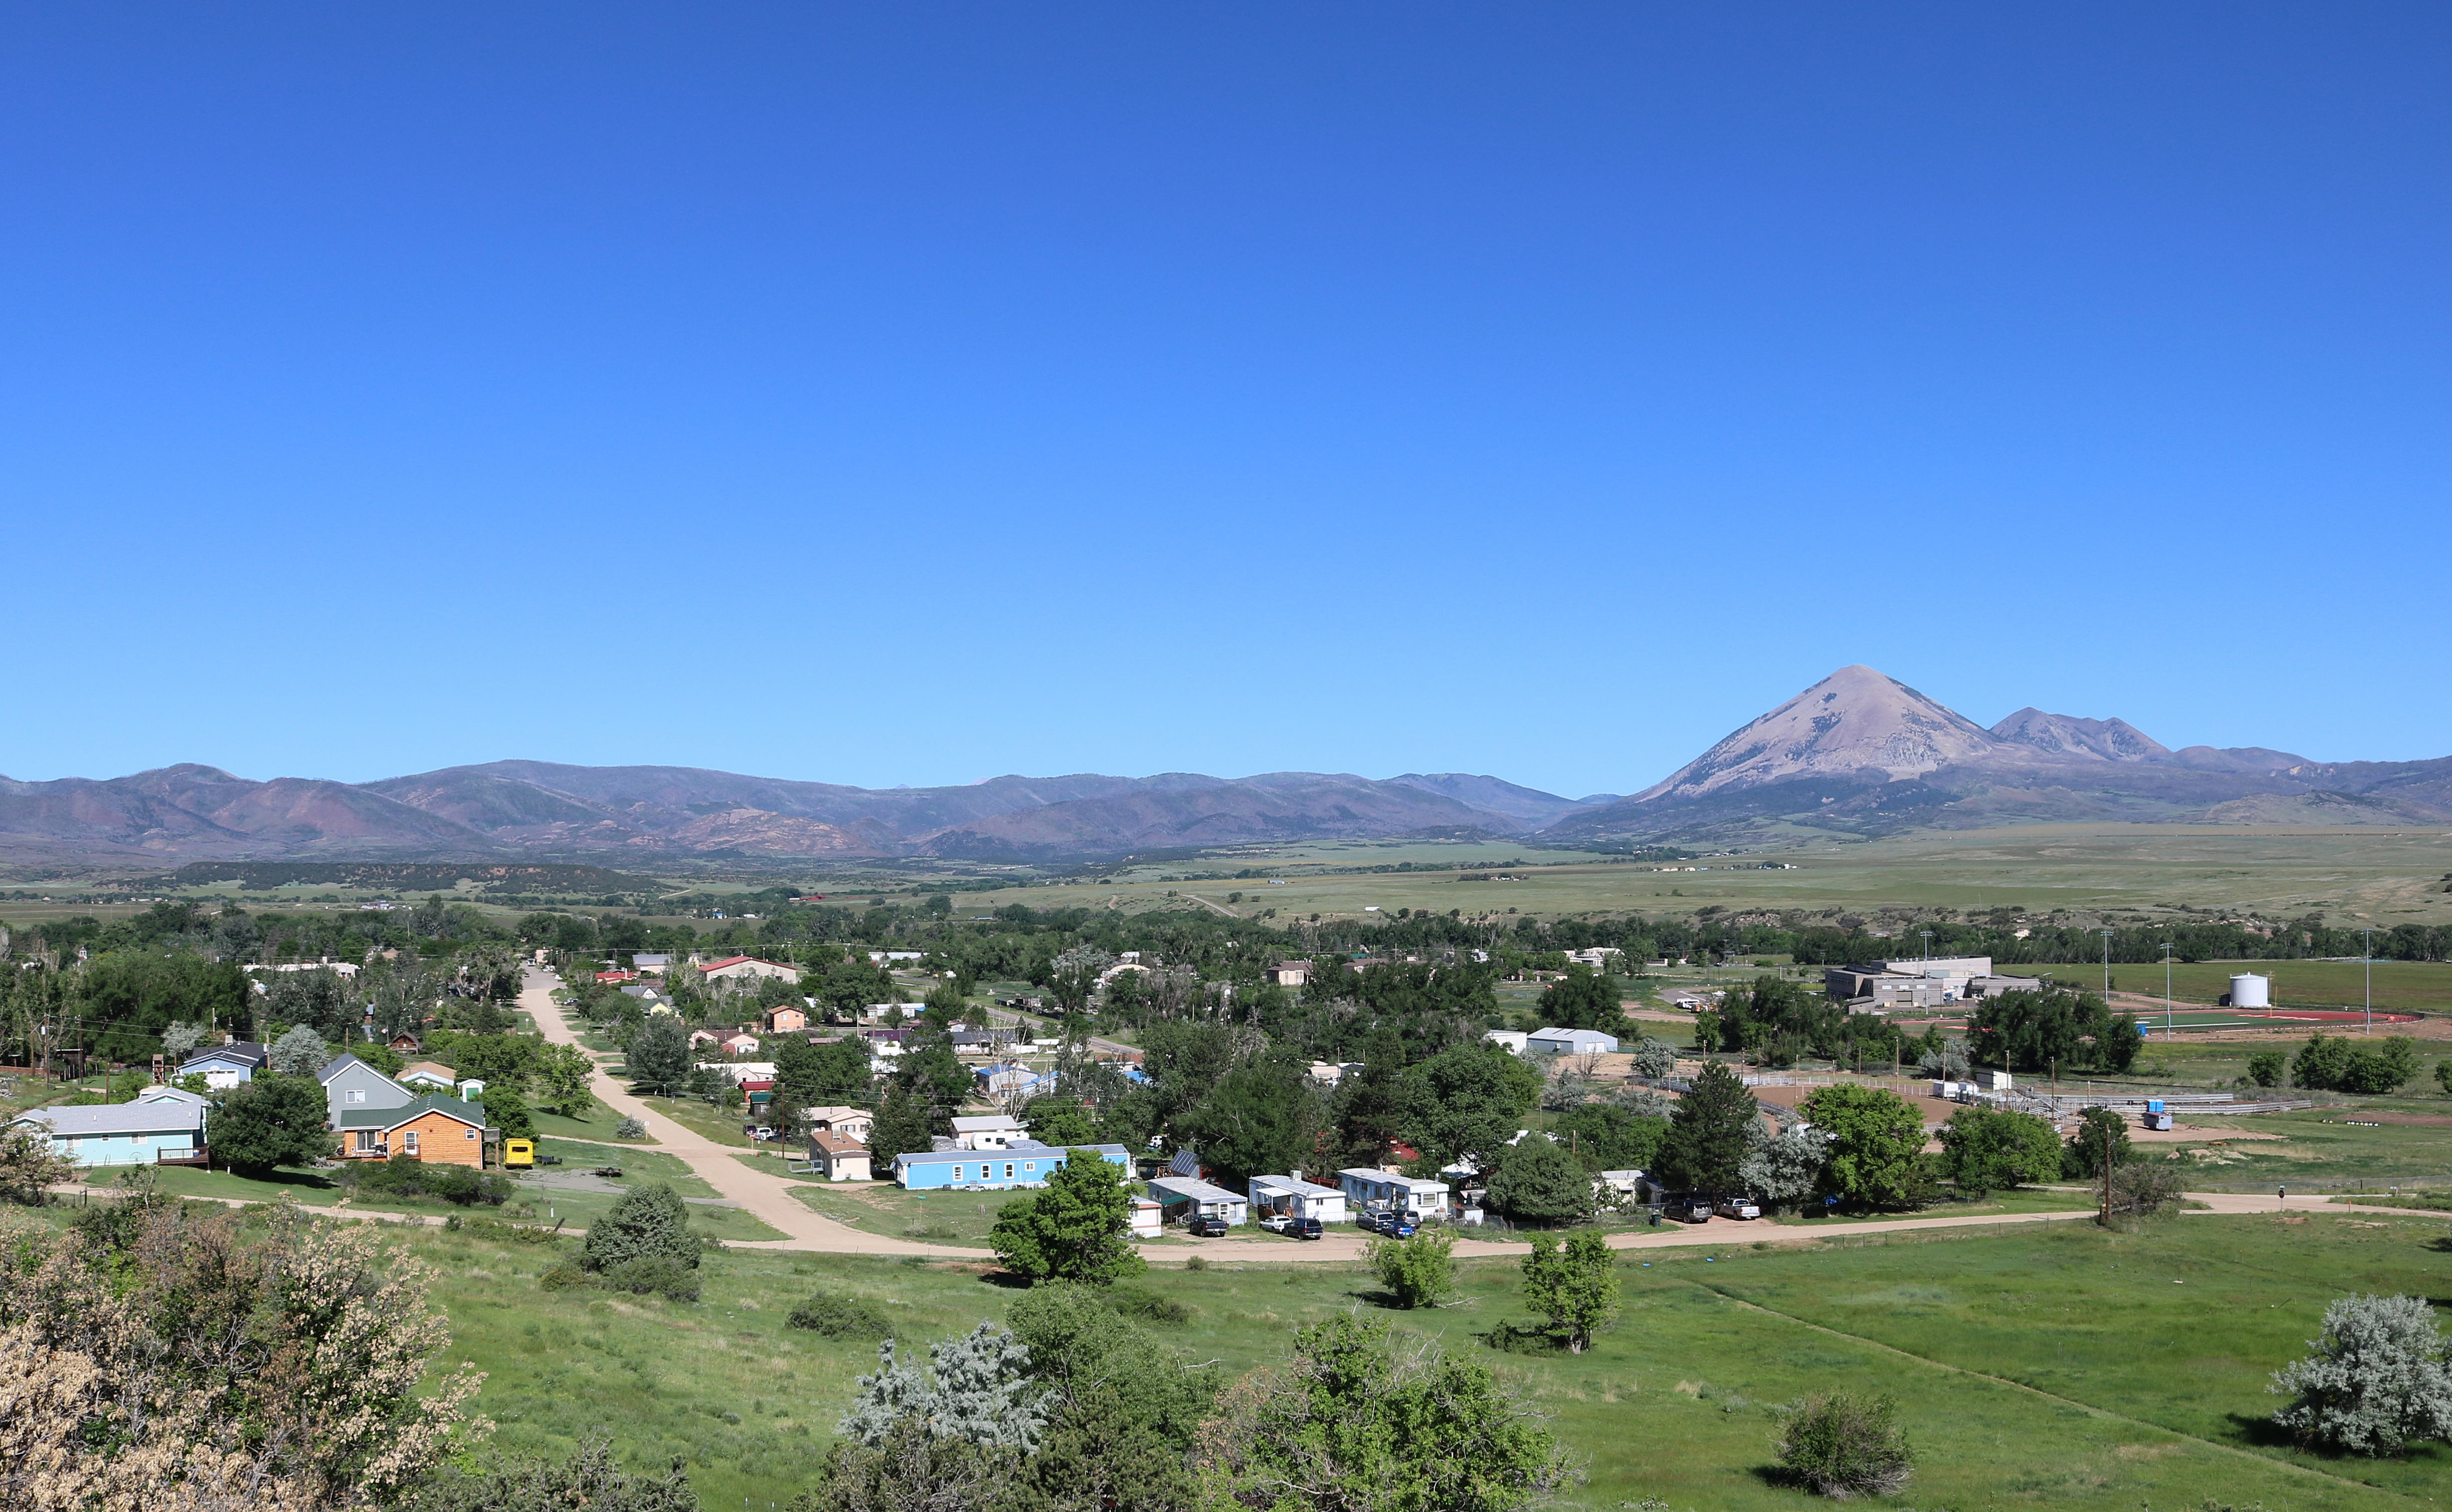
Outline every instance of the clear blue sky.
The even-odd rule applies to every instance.
[[[16,6],[0,18],[0,446],[13,682],[0,772],[103,777],[178,761],[356,781],[492,758],[674,763],[883,786],[1060,771],[1481,770],[1567,793],[1635,790],[1835,666],[1869,662],[1987,724],[2022,705],[2129,720],[2167,743],[2269,744],[2328,760],[2452,754],[2445,666],[2452,13],[2441,6]]]

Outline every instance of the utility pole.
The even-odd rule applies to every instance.
[[[2099,931],[2104,941],[2104,992],[2107,1004],[2111,989],[2108,956],[2109,946],[2115,931],[2107,927]]]

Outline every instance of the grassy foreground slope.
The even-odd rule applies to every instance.
[[[1467,1264],[1456,1306],[1394,1316],[1400,1327],[1487,1361],[1515,1383],[1591,1464],[1591,1482],[1564,1504],[1603,1510],[1653,1499],[1673,1511],[1805,1507],[1809,1500],[1768,1479],[1779,1404],[1833,1386],[1895,1394],[1924,1460],[1901,1504],[1920,1508],[2199,1506],[2205,1500],[2303,1511],[2411,1506],[2452,1496],[2452,1454],[2431,1447],[2400,1462],[2328,1461],[2270,1441],[2265,1377],[2303,1347],[2326,1300],[2355,1289],[2430,1295],[2452,1266],[2441,1220],[2342,1217],[2294,1222],[2187,1217],[2141,1235],[2105,1235],[2077,1224],[1937,1240],[1719,1250],[1622,1263],[1626,1316],[1584,1357],[1496,1355],[1474,1339],[1501,1319],[1524,1318],[1513,1264]],[[1001,1314],[1015,1294],[975,1266],[735,1251],[707,1257],[705,1299],[695,1307],[538,1287],[554,1250],[432,1231],[405,1238],[445,1271],[441,1295],[458,1332],[451,1354],[492,1371],[482,1400],[507,1446],[558,1450],[601,1424],[639,1464],[683,1455],[708,1508],[783,1502],[807,1481],[873,1347],[822,1341],[784,1325],[791,1303],[821,1286],[876,1299],[919,1344]],[[1148,1283],[1196,1309],[1189,1323],[1161,1330],[1195,1356],[1237,1370],[1276,1359],[1295,1326],[1376,1303],[1375,1283],[1344,1266],[1226,1266],[1154,1275]]]

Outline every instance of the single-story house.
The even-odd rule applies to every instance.
[[[1347,1218],[1345,1194],[1341,1189],[1305,1182],[1296,1176],[1256,1176],[1248,1183],[1249,1203],[1253,1212],[1263,1215],[1281,1213],[1294,1217],[1317,1219],[1324,1223],[1343,1222]]]
[[[671,958],[668,953],[633,953],[633,965],[637,971],[646,974],[661,974],[670,965]]]
[[[1313,962],[1306,960],[1286,961],[1263,969],[1264,981],[1284,987],[1304,987],[1313,969]]]
[[[484,1107],[444,1094],[430,1094],[396,1107],[344,1110],[334,1122],[342,1140],[342,1159],[379,1160],[404,1153],[425,1163],[484,1166],[486,1130]]]
[[[762,1018],[767,1032],[786,1032],[803,1030],[808,1025],[808,1014],[801,1007],[779,1006],[769,1010]]]
[[[421,1088],[447,1092],[457,1086],[458,1079],[456,1071],[438,1063],[428,1061],[409,1064],[394,1080],[414,1090]]]
[[[1615,1037],[1597,1030],[1545,1027],[1527,1036],[1525,1049],[1526,1055],[1610,1054],[1618,1051],[1619,1042]]]
[[[1414,1214],[1442,1214],[1448,1205],[1452,1188],[1445,1183],[1426,1179],[1409,1178],[1374,1167],[1347,1168],[1338,1172],[1339,1184],[1351,1204],[1357,1208],[1376,1204],[1394,1210]]]
[[[756,1053],[761,1046],[761,1043],[756,1035],[744,1032],[736,1032],[719,1042],[722,1048],[728,1054],[737,1056]]]
[[[165,1097],[124,1104],[37,1108],[10,1122],[41,1128],[49,1134],[55,1151],[84,1167],[202,1163],[206,1155],[207,1108],[199,1104]]]
[[[808,1134],[810,1164],[830,1181],[872,1180],[871,1152],[864,1143],[830,1129],[819,1128]]]
[[[694,1051],[703,1046],[718,1044],[722,1037],[713,1030],[702,1027],[692,1030],[688,1038],[690,1050]]]
[[[251,1079],[254,1074],[268,1064],[268,1050],[263,1044],[252,1042],[233,1042],[224,1045],[199,1048],[182,1063],[177,1075],[202,1074],[208,1088],[218,1091],[226,1091]]]
[[[830,1130],[865,1145],[873,1127],[875,1114],[867,1110],[845,1106],[823,1106],[803,1110],[802,1121],[811,1127]]]
[[[1153,1239],[1161,1237],[1164,1224],[1163,1210],[1160,1204],[1151,1198],[1139,1197],[1131,1200],[1131,1234],[1136,1239]]]
[[[1040,1082],[1050,1080],[1050,1076],[1007,1063],[993,1063],[973,1068],[975,1081],[981,1091],[990,1098],[1000,1099],[1013,1094],[1030,1095]]]
[[[763,978],[798,983],[801,976],[801,968],[742,955],[736,955],[698,965],[702,981],[735,980]]]
[[[1015,1142],[1028,1140],[1026,1127],[1019,1119],[1006,1114],[979,1116],[957,1116],[950,1121],[958,1148],[968,1150],[991,1150],[1007,1148]]]
[[[595,979],[599,985],[620,984],[635,981],[638,975],[635,971],[618,970],[600,971],[595,974]]]
[[[994,1189],[1039,1186],[1074,1151],[1088,1152],[1124,1168],[1129,1166],[1130,1153],[1120,1144],[1053,1146],[1022,1139],[992,1152],[955,1150],[903,1153],[895,1159],[896,1180],[907,1189],[925,1190],[979,1186]]]
[[[379,1108],[403,1106],[419,1095],[382,1073],[376,1067],[346,1052],[329,1060],[317,1075],[327,1103],[327,1126],[336,1126],[340,1113],[348,1108]]]
[[[389,1048],[401,1054],[416,1054],[423,1050],[422,1039],[415,1033],[405,1030],[395,1033],[386,1043]]]
[[[1529,1035],[1524,1031],[1492,1029],[1485,1031],[1483,1038],[1485,1042],[1495,1044],[1519,1056],[1524,1055]]]
[[[1247,1198],[1196,1177],[1170,1175],[1151,1179],[1147,1184],[1149,1195],[1160,1204],[1167,1222],[1196,1216],[1223,1218],[1230,1224],[1242,1224],[1249,1219]]]
[[[722,1062],[718,1063],[696,1063],[695,1069],[714,1070],[722,1080],[738,1084],[750,1081],[760,1081],[771,1083],[779,1077],[779,1065],[775,1063],[754,1062]]]

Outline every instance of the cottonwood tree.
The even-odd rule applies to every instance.
[[[1919,1113],[1895,1093],[1884,1088],[1839,1084],[1818,1087],[1800,1104],[1799,1113],[1830,1139],[1820,1188],[1848,1202],[1877,1207],[1908,1206],[1927,1201],[1929,1184],[1921,1154],[1927,1138]]]
[[[2063,1154],[2058,1134],[2050,1124],[2031,1114],[1969,1105],[1957,1110],[1940,1131],[1942,1171],[1963,1194],[1973,1197],[2051,1180],[2060,1175]]]
[[[1738,1167],[1738,1182],[1745,1192],[1777,1208],[1793,1208],[1813,1194],[1829,1155],[1831,1137],[1826,1131],[1800,1124],[1791,1117],[1784,1117],[1776,1133],[1757,1118],[1747,1126],[1746,1153]]]
[[[1613,1255],[1600,1232],[1586,1228],[1571,1235],[1562,1246],[1554,1234],[1537,1233],[1532,1236],[1532,1250],[1522,1263],[1528,1304],[1547,1321],[1551,1332],[1563,1336],[1570,1353],[1583,1353],[1594,1333],[1615,1316],[1619,1304]]]
[[[1033,1282],[1058,1280],[1104,1284],[1142,1269],[1145,1263],[1130,1243],[1131,1193],[1118,1167],[1094,1151],[1075,1151],[1049,1177],[1044,1189],[1006,1204],[990,1232],[990,1243],[1008,1268]]]
[[[2371,1456],[2397,1452],[2411,1441],[2452,1439],[2452,1366],[2431,1306],[2422,1297],[2361,1295],[2342,1298],[2326,1306],[2320,1338],[2308,1342],[2312,1354],[2275,1372],[2269,1390],[2295,1399],[2272,1419],[2310,1446]]]
[[[562,1117],[582,1118],[597,1104],[591,1085],[596,1066],[592,1057],[576,1045],[556,1044],[542,1046],[535,1064],[534,1074],[543,1090],[544,1105]]]
[[[1503,1150],[1488,1184],[1488,1205],[1513,1221],[1545,1224],[1566,1223],[1591,1216],[1593,1209],[1593,1179],[1581,1163],[1545,1134],[1532,1133]]]

